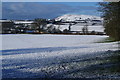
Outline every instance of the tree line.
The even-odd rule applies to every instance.
[[[100,7],[99,6],[99,11],[102,12],[102,16],[104,19],[104,26],[106,34],[118,41],[120,40],[120,2],[103,2],[99,3]]]

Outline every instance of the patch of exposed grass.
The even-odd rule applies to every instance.
[[[74,71],[70,71],[64,74],[64,76],[68,76],[67,77],[71,76],[75,78],[80,78],[78,77],[83,78],[84,76],[84,78],[88,77],[91,78],[95,77],[93,78],[101,78],[99,79],[103,80],[103,78],[113,78],[111,79],[118,77],[119,77],[120,71],[120,51],[108,51],[99,55],[93,56],[95,57],[86,58],[82,60],[78,60],[76,63],[76,61],[68,64],[69,69]],[[85,65],[87,66],[82,66]]]
[[[100,59],[101,62],[100,64],[91,65],[91,66],[86,68],[86,69],[81,70],[81,72],[85,74],[87,76],[91,77],[93,75],[97,77],[101,77],[101,78],[105,76],[105,77],[114,76],[114,77],[119,75],[120,73],[120,51],[114,51],[116,52],[112,51],[110,52],[106,52],[104,56],[107,54],[108,54],[110,55]],[[80,72],[76,72],[78,73],[74,73],[77,75],[79,75]],[[96,59],[96,63],[97,62],[99,59]]]
[[[113,53],[111,57],[110,55],[110,61],[114,64],[116,65],[114,65],[109,69],[113,72],[120,72],[120,51]]]
[[[116,40],[110,37],[106,38],[101,41],[96,42],[98,43],[104,43],[115,42]]]
[[[110,57],[111,62],[119,63],[120,61],[120,51],[113,53]]]
[[[104,70],[107,70],[113,73],[120,73],[120,51],[115,51],[117,52],[113,52],[111,56],[107,57],[107,60],[109,60],[109,63],[112,64],[111,66]]]

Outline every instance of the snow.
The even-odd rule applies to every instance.
[[[69,14],[65,14],[67,15],[63,15],[61,16],[56,18],[55,20],[58,21],[62,20],[67,21],[71,21],[80,20],[84,20],[90,18],[88,19],[95,20],[103,20],[103,19],[97,16],[87,15],[75,15],[71,14],[73,15]]]
[[[76,45],[78,46],[82,44],[85,44],[95,42],[98,40],[100,40],[105,38],[108,36],[99,36],[89,35],[91,36],[83,35],[32,35],[19,34],[15,35],[2,35],[2,44],[3,42],[2,48],[3,50],[10,49],[14,49],[29,48],[39,48],[43,47],[41,48],[48,47],[59,47],[72,46],[76,46]]]
[[[0,24],[2,22],[11,22],[11,20],[0,20]]]
[[[88,26],[88,31],[93,31],[100,32],[104,32],[104,30],[103,26]],[[82,28],[85,26],[74,26],[74,24],[71,28],[71,31],[82,31]]]
[[[84,55],[90,55],[94,56],[94,52],[96,54],[110,50],[116,50],[117,44],[116,46],[116,42],[112,43],[96,43],[94,42],[100,41],[104,39],[109,36],[88,35],[38,35],[20,34],[13,34],[9,35],[1,35],[0,36],[2,36],[2,56],[0,56],[0,59],[2,59],[3,63],[2,62],[3,68],[2,66],[3,72],[3,77],[6,78],[35,78],[43,77],[44,78],[47,74],[51,74],[54,75],[65,71],[70,69],[70,66],[65,66],[63,67],[60,63],[63,61],[69,61],[73,59],[73,58],[78,59],[76,58],[82,59],[79,57],[82,57]]]
[[[93,31],[100,32],[104,32],[104,27],[101,25],[97,25],[99,26],[88,26],[88,31],[92,32]],[[71,27],[71,31],[82,31],[82,28],[85,27],[80,25],[76,24],[78,25],[72,25]],[[59,29],[58,28],[62,31],[66,29],[68,30],[69,29],[69,25],[55,25],[54,24],[55,28]],[[46,25],[49,26],[50,26],[50,24]]]
[[[15,24],[30,24],[34,22],[35,21],[14,21]]]

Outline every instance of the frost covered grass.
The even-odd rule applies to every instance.
[[[89,77],[95,78],[93,77],[100,77],[98,76],[92,76],[95,74],[87,75],[90,74],[83,71],[87,69],[90,70],[94,69],[89,67],[94,65],[98,65],[102,63],[105,63],[106,61],[104,58],[110,54],[104,54],[105,52],[109,50],[113,51],[117,50],[117,47],[116,42],[110,43],[93,43],[95,42],[103,39],[107,37],[108,36],[84,35],[34,35],[22,34],[18,34],[16,35],[0,35],[2,38],[3,43],[2,56],[0,56],[0,58],[2,61],[2,65],[3,65],[2,69],[3,73],[3,78],[48,78],[59,77],[57,78],[63,77],[63,78],[67,77],[71,77],[72,78],[76,76],[76,78],[79,77],[81,78],[86,77],[86,78]],[[79,75],[75,73],[73,73],[78,71]],[[73,74],[75,75],[73,77],[72,73]]]

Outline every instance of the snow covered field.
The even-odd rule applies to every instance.
[[[100,32],[104,32],[104,27],[101,25],[97,26],[88,26],[88,31],[92,32],[93,31]],[[75,25],[72,25],[71,27],[71,31],[81,31],[82,33],[82,28],[85,26],[80,26],[79,23]],[[61,31],[62,31],[66,29],[69,30],[69,25],[54,25],[56,29],[57,28],[58,30],[58,26]]]
[[[90,36],[86,35],[38,35],[20,34],[9,34],[11,35],[0,35],[1,36],[2,36],[2,56],[0,56],[0,58],[3,62],[2,63],[3,67],[2,68],[3,74],[3,78],[34,78],[55,77],[61,73],[61,74],[67,71],[70,71],[75,69],[80,68],[86,67],[89,63],[88,64],[82,63],[80,63],[81,65],[76,64],[76,61],[78,61],[86,57],[94,56],[103,52],[110,50],[116,50],[117,48],[117,46],[115,42],[113,43],[95,43],[102,40],[106,38],[108,36],[89,35]],[[69,62],[71,63],[69,66]]]

